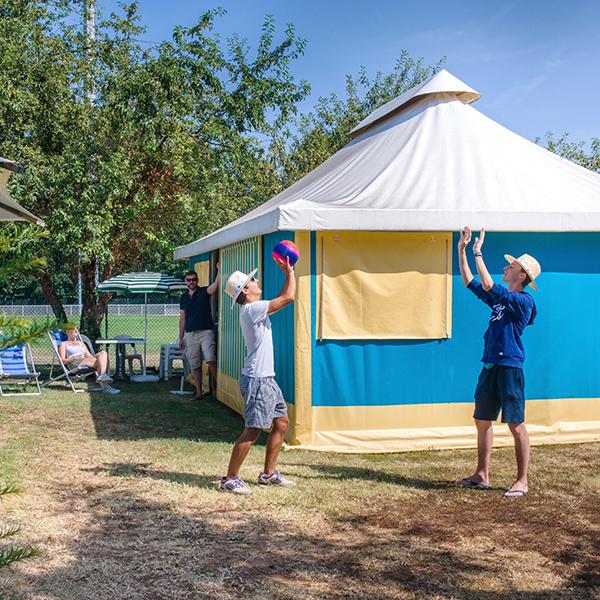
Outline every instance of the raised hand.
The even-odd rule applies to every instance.
[[[479,237],[476,237],[473,247],[473,252],[476,253],[481,252],[481,249],[483,245],[485,237],[485,229],[482,228]]]
[[[460,238],[458,244],[459,250],[462,250],[470,243],[472,234],[469,227],[464,227],[460,232]]]
[[[276,263],[283,272],[287,274],[288,273],[293,273],[294,269],[292,265],[290,265],[289,258],[290,257],[286,257],[286,261],[275,259]]]

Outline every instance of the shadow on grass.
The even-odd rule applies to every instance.
[[[454,482],[439,480],[432,480],[408,477],[393,473],[361,467],[353,466],[325,464],[313,463],[315,464],[305,464],[299,466],[305,466],[320,473],[312,478],[327,479],[337,479],[350,480],[354,479],[362,481],[367,480],[387,483],[403,487],[428,490],[433,489],[441,489],[456,488]],[[310,479],[310,475],[304,477]]]
[[[153,384],[119,384],[121,394],[113,396],[100,393],[90,394],[90,410],[97,438],[109,440],[138,440],[156,438],[181,438],[204,442],[218,442],[233,443],[243,429],[243,419],[228,407],[212,398],[196,401],[190,400],[191,396],[170,395],[170,391],[177,388],[173,381]],[[264,445],[266,436],[262,436],[256,444]]]
[[[196,487],[208,487],[212,488],[214,483],[214,477],[201,476],[196,474],[190,473],[170,471],[156,470],[150,468],[150,463],[128,463],[106,463],[102,466],[91,468],[81,469],[82,471],[97,474],[107,474],[114,477],[119,477],[128,478],[133,477],[148,478]]]
[[[539,592],[491,592],[478,588],[473,576],[502,577],[508,565],[491,557],[473,557],[428,539],[400,532],[381,532],[375,528],[358,531],[354,528],[311,533],[285,520],[270,519],[246,500],[225,503],[222,511],[205,512],[196,507],[184,513],[173,510],[172,505],[138,498],[134,495],[99,486],[92,490],[77,490],[66,486],[55,493],[72,513],[85,512],[86,522],[79,535],[60,548],[61,555],[70,558],[59,566],[8,574],[3,583],[3,593],[49,597],[60,600],[109,598],[183,600],[218,598],[335,600],[345,598],[388,600],[400,598],[484,598],[490,600],[565,598],[592,598],[594,589],[573,578],[566,587]]]

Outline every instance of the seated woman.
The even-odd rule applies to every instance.
[[[103,392],[111,394],[117,394],[121,391],[109,385],[114,381],[107,373],[108,367],[108,356],[105,350],[94,354],[90,352],[80,338],[77,328],[64,329],[68,340],[62,342],[59,347],[59,354],[63,363],[68,366],[75,367],[90,367],[96,369],[97,377],[97,381],[103,389]]]

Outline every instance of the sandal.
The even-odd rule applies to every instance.
[[[487,490],[491,490],[492,486],[488,484],[484,484],[475,480],[471,478],[466,477],[457,482],[456,481],[456,485],[460,487],[472,489]]]

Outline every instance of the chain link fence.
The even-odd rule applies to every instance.
[[[164,295],[148,296],[147,307],[136,298],[134,303],[118,298],[109,304],[105,317],[101,324],[101,337],[111,338],[124,335],[136,338],[144,338],[144,323],[147,318],[147,335],[146,342],[147,370],[158,372],[159,366],[161,345],[177,343],[179,335],[179,303],[170,297],[166,303]],[[50,305],[20,304],[0,305],[0,314],[42,320],[55,317]],[[30,342],[37,371],[41,373],[43,378],[48,375],[55,356],[49,339],[47,335]],[[81,313],[81,306],[77,304],[63,305],[68,318],[78,324]],[[115,346],[111,345],[108,350],[111,362],[114,366]],[[143,356],[144,352],[144,344],[136,344],[135,352]],[[108,348],[96,344],[96,350]],[[139,372],[138,363],[135,362],[136,372]],[[133,351],[132,347],[128,347],[128,352]]]

